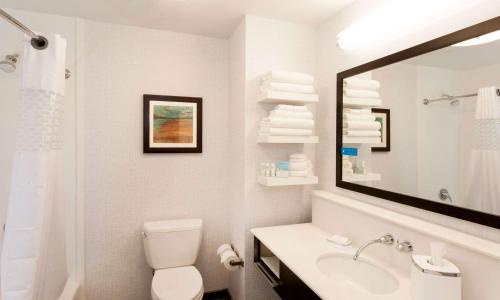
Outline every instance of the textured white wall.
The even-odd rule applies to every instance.
[[[270,70],[275,69],[307,73],[314,76],[316,63],[315,57],[316,41],[315,27],[255,17],[247,16],[245,20],[246,24],[246,51],[245,55],[246,65],[245,140],[248,146],[245,153],[245,178],[246,246],[246,261],[250,263],[253,259],[253,237],[249,232],[249,228],[304,222],[310,220],[311,203],[307,194],[308,188],[298,187],[263,187],[256,182],[260,163],[287,160],[290,154],[304,151],[314,161],[314,146],[267,144],[257,144],[258,123],[262,117],[266,116],[272,105],[257,104],[258,93],[261,75]],[[245,285],[246,300],[273,299],[277,297],[268,284],[253,266],[247,263]],[[313,104],[310,109],[315,109]]]
[[[500,242],[500,234],[498,230],[483,226],[391,202],[341,189],[335,187],[335,166],[334,155],[335,151],[336,83],[336,74],[342,71],[412,46],[497,16],[500,14],[500,2],[494,0],[472,1],[467,10],[447,16],[443,15],[439,22],[427,22],[418,27],[414,32],[389,43],[383,43],[376,47],[368,47],[352,51],[339,49],[336,44],[336,38],[339,32],[378,8],[387,1],[382,0],[376,1],[360,0],[347,7],[327,21],[320,25],[318,29],[318,63],[317,76],[321,100],[318,106],[319,122],[321,126],[320,135],[321,142],[317,148],[317,165],[321,189],[335,191],[346,196],[363,200],[401,212],[479,236]]]
[[[202,274],[206,291],[227,288],[227,271],[221,266],[215,253],[218,245],[229,240],[228,183],[233,171],[229,166],[228,111],[228,44],[226,40],[169,32],[85,21],[85,143],[86,287],[88,299],[125,300],[150,299],[151,271],[146,263],[140,233],[142,223],[149,221],[178,218],[201,218],[205,221],[201,251],[196,265]],[[203,154],[142,154],[142,95],[146,93],[153,94],[203,97]]]

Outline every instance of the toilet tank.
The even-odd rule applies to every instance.
[[[177,220],[171,220],[151,222],[144,223],[142,235],[145,253],[148,265],[155,270],[182,266],[193,265],[195,262],[199,252],[202,234],[202,219],[179,219]]]

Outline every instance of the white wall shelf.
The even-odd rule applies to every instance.
[[[342,143],[345,144],[380,144],[381,142],[381,138],[379,137],[351,137],[343,136],[342,139]]]
[[[319,101],[319,95],[317,94],[293,93],[287,92],[268,91],[261,94],[258,100],[259,103],[282,104],[290,104],[301,105],[309,103],[315,103]]]
[[[306,185],[311,185],[318,184],[318,177],[316,176],[304,177],[290,177],[286,178],[274,177],[267,177],[259,176],[258,178],[258,182],[262,185],[271,187],[274,186],[283,186]]]
[[[308,144],[312,144],[320,142],[318,136],[270,136],[264,135],[266,136],[259,135],[257,139],[258,143],[286,143],[301,144],[299,143]]]
[[[377,181],[381,180],[381,174],[373,173],[370,173],[366,174],[356,174],[345,176],[343,174],[342,179],[342,181],[351,182],[360,182]]]

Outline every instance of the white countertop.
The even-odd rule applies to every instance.
[[[343,300],[410,300],[410,281],[409,274],[404,274],[400,271],[376,261],[362,254],[362,259],[369,262],[380,266],[398,278],[399,282],[399,288],[394,292],[390,294],[377,295],[371,294],[360,288],[345,282],[338,282],[322,273],[316,265],[316,260],[321,256],[327,254],[354,254],[357,248],[353,247],[345,248],[335,245],[325,240],[331,234],[317,227],[311,223],[289,225],[259,228],[251,229],[251,232],[270,250],[298,277],[322,299]]]

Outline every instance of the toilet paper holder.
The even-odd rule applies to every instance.
[[[233,261],[235,262],[231,261],[230,264],[232,266],[239,266],[244,267],[244,263],[243,260],[239,260],[241,261]]]

